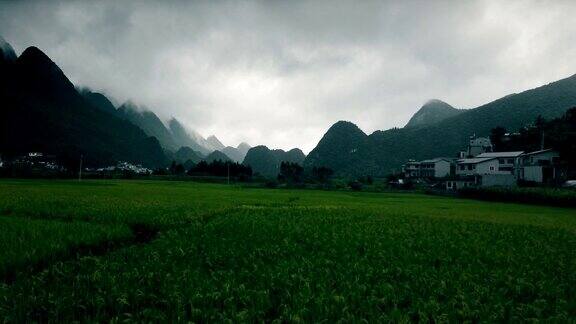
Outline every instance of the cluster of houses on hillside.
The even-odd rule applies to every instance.
[[[152,174],[153,170],[146,168],[139,164],[134,164],[127,162],[119,161],[115,166],[111,166],[102,168],[96,168],[92,169],[88,168],[84,170],[91,172],[103,173],[110,172],[132,172],[139,175],[148,175]]]
[[[456,190],[467,187],[510,186],[515,186],[520,183],[533,184],[547,184],[556,182],[560,179],[559,158],[559,152],[549,149],[544,149],[533,152],[514,151],[510,152],[494,152],[490,139],[482,137],[471,137],[467,149],[459,153],[458,158],[442,157],[420,161],[409,160],[403,167],[403,172],[405,179],[415,181],[430,181],[437,185],[443,186],[447,190]]]
[[[9,165],[13,167],[21,168],[25,167],[30,168],[41,169],[55,171],[61,171],[65,168],[57,164],[56,160],[54,155],[50,155],[38,152],[30,152],[24,155],[18,156],[9,161],[4,161],[0,154],[0,168],[2,168]]]
[[[64,172],[68,171],[64,166],[59,165],[55,155],[47,154],[40,152],[28,152],[30,153],[15,157],[9,160],[4,160],[0,154],[0,169],[8,168],[33,171],[39,174],[46,174],[58,172]],[[139,164],[134,164],[129,162],[119,161],[116,165],[100,168],[82,168],[82,172],[97,174],[125,173],[127,172],[142,175],[148,175],[152,174],[152,170]],[[78,168],[74,171],[77,172]],[[79,160],[79,166],[81,165]]]

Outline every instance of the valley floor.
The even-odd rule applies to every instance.
[[[82,181],[0,180],[0,322],[43,321],[193,321],[197,322],[246,321],[401,321],[524,321],[535,319],[569,322],[576,317],[576,209],[488,202],[404,193],[363,193],[296,190],[247,189],[242,187],[184,182],[141,181]]]

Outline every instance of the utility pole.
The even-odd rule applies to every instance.
[[[80,159],[79,174],[78,182],[79,181],[80,183],[82,176],[82,168],[83,160],[83,156],[81,153]]]

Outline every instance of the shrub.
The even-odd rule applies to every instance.
[[[539,204],[566,207],[576,207],[576,191],[571,189],[549,188],[516,188],[492,187],[490,188],[465,188],[458,191],[458,195],[461,197],[493,201],[514,202],[532,204]]]

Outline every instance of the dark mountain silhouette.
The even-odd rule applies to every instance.
[[[351,123],[339,122],[330,128],[316,147],[306,158],[305,167],[322,166],[331,167],[338,175],[355,175],[368,174],[381,176],[400,169],[401,165],[409,159],[424,159],[442,156],[455,156],[457,152],[465,147],[470,135],[488,136],[492,127],[501,126],[512,131],[531,123],[540,115],[547,119],[558,117],[570,108],[576,105],[576,75],[570,77],[524,92],[507,96],[474,109],[470,109],[428,126],[397,128],[384,131],[377,131],[367,136]]]
[[[190,161],[194,163],[197,163],[203,160],[203,156],[198,152],[195,151],[189,147],[182,147],[177,151],[176,151],[174,155],[174,159],[179,163],[184,163],[188,161]]]
[[[118,116],[116,107],[112,103],[106,96],[101,93],[93,92],[87,88],[85,88],[78,90],[83,97],[88,102],[94,107],[113,115]]]
[[[152,111],[142,108],[131,102],[127,102],[118,108],[117,113],[120,117],[129,121],[143,130],[147,135],[156,137],[162,146],[163,147],[168,150],[175,151],[181,147],[177,145],[171,133],[157,116]]]
[[[12,62],[16,60],[17,56],[14,50],[9,43],[5,42],[0,36],[0,62]]]
[[[227,155],[217,150],[215,150],[205,157],[203,160],[209,163],[216,161],[224,161],[222,162],[232,161]]]
[[[328,167],[338,172],[354,174],[363,172],[367,168],[373,169],[375,167],[373,159],[371,155],[371,142],[368,136],[353,123],[346,121],[339,121],[330,128],[320,141],[316,148],[309,153],[304,163],[305,166],[321,166]]]
[[[243,164],[251,167],[254,173],[257,174],[274,177],[278,175],[281,162],[290,162],[300,164],[302,164],[305,158],[304,153],[299,149],[293,149],[287,152],[280,149],[271,150],[267,147],[262,145],[251,148],[247,153],[244,159]]]
[[[1,36],[0,39],[0,90],[5,88],[13,81],[10,80],[12,72],[11,71],[17,58],[16,54],[14,50],[10,44],[5,41]]]
[[[143,164],[147,166],[161,166],[167,163],[166,158],[157,140],[148,136],[140,129],[132,124],[103,111],[95,107],[82,96],[78,92],[57,65],[48,58],[42,51],[35,47],[29,47],[14,61],[2,61],[7,65],[3,70],[4,76],[9,82],[2,82],[0,89],[0,151],[9,155],[14,155],[34,151],[56,154],[65,163],[77,163],[80,154],[84,155],[85,165],[106,165],[120,160]]]
[[[432,99],[427,102],[414,114],[405,127],[419,127],[432,125],[437,123],[443,120],[454,116],[464,111],[457,109],[446,103],[440,100],[436,99]]]
[[[17,56],[14,50],[10,44],[5,41],[1,36],[0,38],[0,69],[3,64],[8,64],[17,60]]]
[[[169,122],[169,127],[171,134],[172,132],[173,139],[177,146],[180,147],[186,146],[189,147],[195,151],[199,152],[204,155],[210,154],[210,150],[199,144],[195,141],[180,122],[177,119],[173,118]]]

